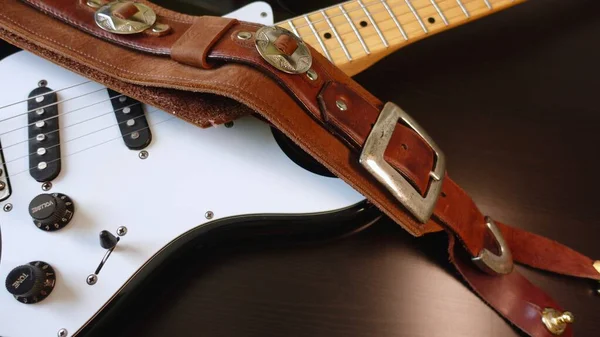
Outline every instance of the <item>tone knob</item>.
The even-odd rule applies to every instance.
[[[14,268],[8,275],[6,281],[6,288],[19,302],[27,304],[33,304],[42,301],[51,293],[55,286],[56,280],[56,276],[53,268],[47,263],[40,261],[34,261],[24,265]]]
[[[74,212],[74,205],[71,199],[66,195],[58,193],[54,193],[52,194],[41,194],[35,197],[29,204],[29,213],[33,219],[35,225],[39,228],[46,231],[56,231],[66,226],[72,219]]]

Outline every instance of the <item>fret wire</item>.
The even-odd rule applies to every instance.
[[[446,9],[447,10],[458,8],[464,9],[463,12],[466,12],[467,17],[471,16],[466,10],[466,8],[460,0],[456,0],[459,6]],[[357,8],[346,11],[346,15],[349,13],[363,10],[359,5]],[[406,7],[410,10],[398,14],[395,16],[401,16],[407,14],[412,14],[410,8]],[[373,5],[381,2],[381,0],[376,0],[376,1],[365,4],[367,6]],[[431,6],[429,4],[421,7],[414,8],[417,10],[423,9]],[[312,20],[312,24],[317,23],[324,21],[322,18],[317,20]],[[303,25],[297,25],[296,28],[299,29],[304,27],[308,27],[310,25],[305,24]],[[441,3],[453,1],[454,0],[438,0],[438,3]],[[333,18],[344,15],[344,12],[340,15],[328,16],[331,18]],[[391,8],[401,7],[400,3],[397,3],[399,6],[391,5],[390,9]],[[373,14],[380,13],[384,11],[382,10],[378,11],[370,12]],[[465,3],[474,3],[481,0],[475,0],[473,1],[468,1]],[[318,12],[308,13],[307,15],[319,14]],[[277,25],[281,25],[285,24],[285,22],[275,24]],[[362,16],[358,18],[366,17],[367,16]],[[399,0],[399,2],[403,2],[403,0]],[[511,0],[512,3],[516,0]],[[350,3],[351,1],[344,3]],[[339,7],[342,5],[338,5],[338,9]]]
[[[464,13],[463,13],[459,15],[455,15],[447,18],[449,19],[449,20],[461,17],[465,16],[464,15]],[[421,28],[411,31],[407,31],[407,34],[415,33],[423,30],[419,29]],[[486,8],[488,7],[485,6],[475,9],[475,11]],[[396,30],[396,28],[391,28],[384,31],[387,32],[392,30]],[[369,35],[364,36],[366,37],[371,37],[377,35],[375,34],[371,34]],[[394,37],[396,38],[391,38],[390,41],[393,41],[401,37]],[[480,0],[477,0],[468,2],[466,3],[473,3]],[[460,8],[458,6],[453,8],[452,9]],[[332,48],[332,50],[338,49],[336,48]]]
[[[292,21],[293,20],[288,20],[288,23],[291,28],[293,32],[296,36],[301,37],[295,26]]]
[[[364,38],[356,28],[351,18],[349,17],[348,12],[356,10],[346,11],[343,5],[338,5],[338,7],[356,36],[357,36],[358,40],[365,51],[366,54],[369,55],[371,50],[366,46]],[[445,11],[461,8],[465,7],[460,5],[464,4],[458,0],[457,1],[458,6],[450,7],[445,9]],[[476,3],[481,0],[466,1],[465,4],[472,4]],[[474,11],[478,11],[482,9],[488,9],[485,5],[483,7],[472,9]],[[457,18],[464,15],[464,11],[460,16],[452,16],[448,18],[451,19]],[[438,0],[438,3],[454,1],[452,0]],[[335,50],[341,48],[339,47],[329,48],[329,51]],[[411,12],[409,11],[402,14],[396,15],[399,16],[407,14],[411,14]],[[354,42],[346,43],[347,46],[351,45],[357,41]],[[375,13],[380,13],[384,11],[384,10],[372,12]],[[342,36],[353,32],[349,32],[339,35]],[[371,34],[366,36],[369,37],[373,36],[376,34]],[[305,27],[308,25],[302,26],[300,25],[296,27]],[[391,31],[392,29],[387,29],[385,32]],[[423,6],[418,9],[424,8],[427,6]],[[418,22],[416,19],[411,22]],[[332,18],[337,16],[328,16]],[[409,34],[414,32],[410,30]],[[394,26],[393,30],[397,30]],[[397,38],[392,38],[393,41]],[[380,0],[376,1],[380,3]],[[514,3],[514,0],[510,1]]]
[[[456,1],[466,17],[469,18],[470,16],[469,12],[467,10],[463,4],[461,0],[456,0]]]
[[[362,2],[362,0],[357,0],[357,2],[363,10],[376,31],[381,39],[383,43],[386,48],[390,46],[389,45],[378,26],[371,15],[367,8],[366,8]]]
[[[446,26],[450,24],[449,23],[446,18],[437,4],[435,0],[430,0],[430,1],[438,13],[439,15],[442,19]]]
[[[491,9],[492,9],[492,6],[488,0],[483,0],[488,8]]]
[[[309,26],[313,33],[316,37],[318,42],[322,49],[324,53],[324,54],[329,61],[332,61],[332,59],[320,36],[317,32],[314,26],[307,15],[304,15],[304,17],[309,25]]]
[[[405,0],[406,5],[408,6],[410,10],[418,21],[422,28],[425,33],[428,33],[428,31],[422,20],[419,15],[414,8],[410,1],[411,0]]]
[[[344,53],[349,61],[352,61],[352,58],[350,54],[342,40],[337,31],[330,20],[328,16],[323,9],[321,12],[327,23],[331,29],[338,42],[342,48]]]
[[[339,5],[339,8],[349,24],[356,35],[366,54],[369,55],[370,51],[362,37],[360,33],[357,29],[353,22],[346,11],[343,7],[343,5]]]
[[[396,16],[393,12],[391,8],[389,6],[387,2],[387,0],[380,0],[382,4],[385,8],[394,22],[396,26],[402,35],[405,40],[408,40],[408,37],[406,33],[399,22]]]
[[[368,2],[364,4],[366,7],[380,3],[380,0],[373,0],[375,1]],[[305,14],[311,16],[309,15],[319,14],[320,10],[318,10]],[[359,7],[358,8],[347,11],[349,13],[362,10],[359,5]],[[335,8],[336,6],[339,7],[339,5],[336,5],[324,8],[324,10],[330,10]],[[353,2],[356,2],[356,0],[352,0],[354,1],[346,1],[341,4],[349,4]],[[312,21],[314,25],[315,24],[323,21],[325,20],[318,19],[320,20]],[[298,26],[297,28],[307,27],[309,25],[305,25],[303,26]],[[330,16],[330,18],[334,18],[338,16],[339,15],[333,15],[335,16]],[[453,0],[443,0],[439,2],[451,1]],[[494,1],[503,1],[501,0],[491,0]],[[420,7],[419,9],[426,8],[424,7]],[[513,3],[516,0],[512,0]],[[403,0],[399,0],[400,2]],[[276,25],[280,25],[279,23]]]

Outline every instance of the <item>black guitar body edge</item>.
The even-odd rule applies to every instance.
[[[156,255],[128,282],[123,286],[110,303],[81,330],[74,335],[78,337],[103,337],[111,334],[115,321],[124,319],[122,313],[126,313],[129,305],[136,305],[135,300],[143,297],[149,283],[151,283],[165,272],[169,274],[168,267],[172,265],[180,265],[179,260],[193,258],[192,253],[207,252],[224,244],[237,247],[260,246],[264,248],[286,247],[302,244],[310,244],[342,238],[360,232],[381,218],[381,212],[368,201],[363,201],[348,208],[327,213],[307,215],[254,215],[229,218],[212,222],[183,234],[166,246]]]

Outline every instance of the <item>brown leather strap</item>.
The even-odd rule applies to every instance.
[[[33,51],[69,68],[134,97],[169,111],[177,111],[177,115],[191,122],[206,125],[200,120],[204,111],[213,109],[217,101],[204,102],[197,95],[164,88],[172,88],[213,93],[233,98],[261,113],[317,159],[364,194],[413,234],[418,235],[441,230],[441,225],[459,237],[472,257],[485,246],[487,233],[482,216],[466,193],[446,177],[443,188],[444,195],[437,204],[435,218],[424,225],[416,221],[376,182],[367,175],[357,163],[357,153],[364,141],[364,122],[375,119],[381,109],[381,102],[371,95],[313,51],[315,59],[313,68],[319,75],[319,80],[311,81],[305,76],[284,74],[274,70],[259,57],[252,41],[235,38],[240,30],[254,32],[259,26],[248,24],[228,23],[204,36],[200,30],[202,20],[179,19],[173,19],[182,24],[170,34],[146,44],[146,37],[111,36],[107,39],[132,48],[157,54],[167,53],[187,29],[207,43],[199,47],[189,42],[180,44],[178,48],[191,48],[195,50],[172,53],[175,59],[180,55],[207,55],[198,59],[181,57],[188,66],[177,64],[165,57],[153,56],[119,48],[87,37],[25,9],[13,0],[0,0],[4,13],[0,13],[0,35],[18,45]],[[453,262],[476,291],[499,312],[531,335],[539,335],[540,324],[538,315],[531,319],[531,325],[522,323],[524,313],[528,312],[532,302],[540,308],[547,306],[559,309],[540,289],[523,282],[516,271],[504,277],[485,277],[467,258],[464,264]],[[588,258],[552,241],[508,227],[501,225],[515,257],[530,265],[575,276],[598,278]],[[399,126],[386,154],[387,160],[412,181],[422,194],[426,189],[434,160],[430,147],[408,127]],[[60,11],[73,2],[64,0],[50,0],[45,2],[27,1],[68,23],[104,39],[107,34],[92,26],[88,9]],[[544,256],[549,250],[558,257],[564,251],[578,261],[574,264],[563,263],[553,267]],[[365,112],[361,117],[340,115],[331,105],[331,97],[339,98],[348,104],[348,113]],[[508,289],[527,301],[506,301],[495,289],[494,284],[504,284],[501,289]],[[276,83],[260,73],[234,63],[245,63],[275,79]],[[162,23],[176,17],[163,10],[156,11],[167,15],[160,18]],[[73,41],[73,45],[63,45],[60,39],[68,34]],[[196,68],[210,64],[220,65],[209,71]],[[270,93],[265,97],[255,93],[257,86]],[[521,242],[526,237],[534,241],[538,246]],[[26,22],[33,19],[39,24],[31,28]]]
[[[550,337],[554,335],[548,331],[544,325],[540,324],[544,309],[550,308],[563,311],[552,299],[520,274],[516,272],[501,277],[491,276],[480,272],[472,267],[472,263],[463,250],[456,246],[454,237],[450,233],[448,251],[451,261],[472,289],[489,305],[504,317],[509,319],[511,323],[532,336],[539,336]],[[569,327],[561,336],[571,336],[573,328]]]

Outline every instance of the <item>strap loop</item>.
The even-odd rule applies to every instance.
[[[494,275],[505,275],[511,273],[514,267],[514,265],[511,252],[503,237],[502,233],[496,225],[493,219],[488,216],[485,216],[486,225],[494,238],[499,247],[499,256],[484,248],[478,256],[471,259],[480,269],[489,274]]]

